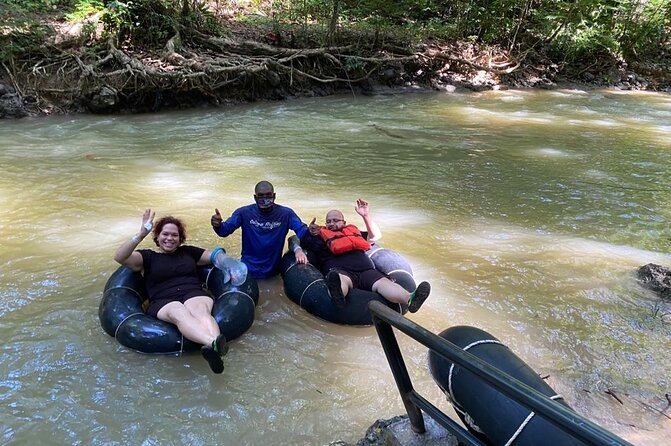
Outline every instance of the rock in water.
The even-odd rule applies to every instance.
[[[660,265],[650,263],[639,268],[637,272],[637,277],[642,286],[657,292],[661,294],[662,297],[667,298],[671,298],[671,270]]]

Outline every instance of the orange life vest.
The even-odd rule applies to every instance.
[[[364,239],[361,233],[355,225],[345,225],[341,231],[332,231],[323,226],[320,230],[320,235],[332,253],[336,255],[355,250],[360,250],[364,251],[370,249],[371,246],[366,239]]]

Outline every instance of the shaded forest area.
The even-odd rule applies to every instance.
[[[156,111],[162,109],[351,92],[361,94],[409,89],[472,90],[533,87],[550,88],[567,84],[628,89],[671,90],[671,0],[635,0],[613,1],[583,0],[307,0],[0,0],[0,117],[79,112],[109,113]]]

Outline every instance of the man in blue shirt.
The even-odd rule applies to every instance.
[[[242,246],[241,259],[247,266],[249,271],[255,279],[265,279],[278,274],[284,245],[289,229],[293,230],[300,239],[309,233],[307,226],[300,219],[292,209],[275,203],[276,195],[272,184],[267,181],[261,181],[255,187],[254,199],[255,203],[236,209],[228,219],[224,221],[218,209],[215,208],[215,213],[211,218],[211,224],[215,232],[222,237],[226,237],[239,228],[242,228]],[[307,257],[299,245],[294,248],[297,263],[307,263]]]

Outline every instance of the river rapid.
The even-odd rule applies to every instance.
[[[383,233],[381,244],[402,253],[413,266],[416,280],[430,280],[433,293],[420,312],[407,317],[435,333],[454,325],[472,325],[491,332],[534,368],[579,413],[636,445],[663,445],[671,431],[671,411],[665,394],[671,393],[671,304],[636,283],[635,269],[650,262],[670,266],[671,94],[598,90],[510,91],[461,94],[436,93],[373,97],[345,96],[132,116],[73,116],[0,122],[0,227],[3,237],[0,255],[0,440],[1,444],[184,445],[321,445],[340,439],[355,443],[375,420],[405,413],[374,328],[337,326],[314,318],[285,297],[280,277],[260,282],[260,299],[252,329],[231,344],[223,375],[213,375],[198,353],[175,356],[143,355],[123,347],[101,330],[97,313],[104,282],[117,267],[111,257],[118,246],[137,231],[145,207],[186,220],[189,243],[239,254],[240,232],[221,240],[208,224],[216,206],[224,215],[251,201],[255,183],[265,178],[275,185],[278,203],[292,207],[306,223],[334,208],[342,209],[349,223],[362,224],[354,209],[356,198],[366,198]],[[426,348],[399,334],[400,344],[416,390],[450,415],[454,413],[426,369]],[[140,247],[152,247],[148,237]]]

